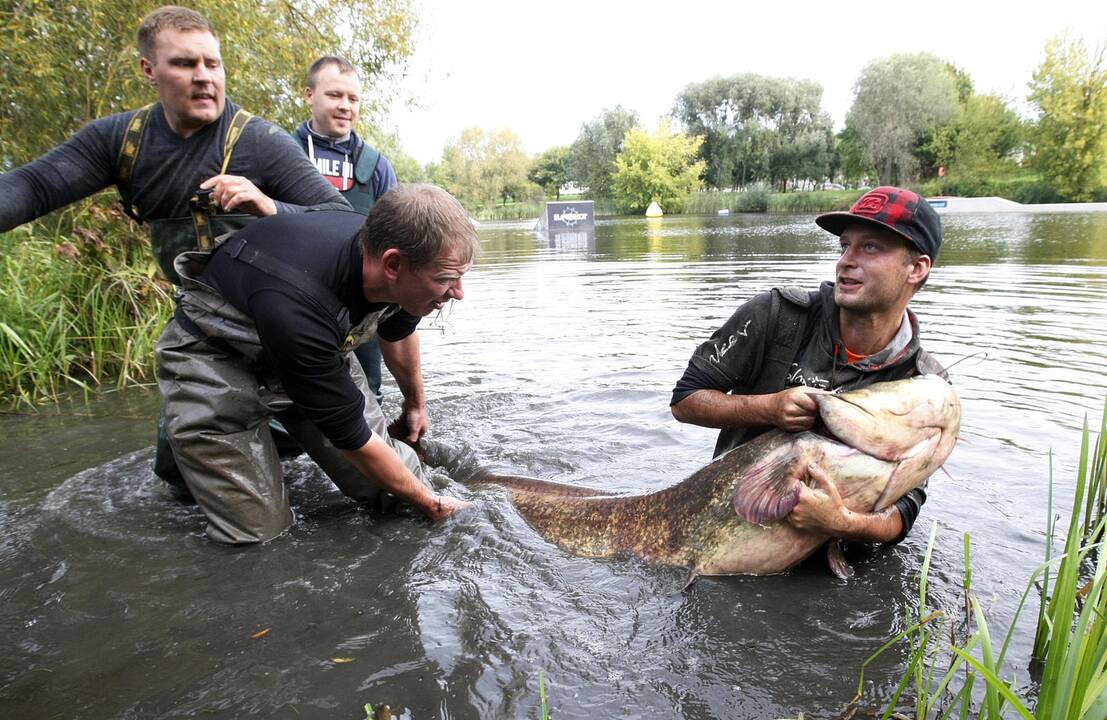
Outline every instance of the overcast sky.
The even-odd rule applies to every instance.
[[[1107,41],[1107,0],[1053,0],[1031,3],[934,0],[927,2],[810,2],[806,0],[709,2],[680,0],[664,3],[566,0],[538,3],[523,0],[414,0],[419,22],[416,50],[402,91],[419,99],[419,107],[398,103],[385,122],[400,135],[404,149],[422,163],[439,160],[443,146],[468,126],[512,129],[530,153],[573,142],[582,124],[618,103],[636,112],[648,128],[671,109],[677,93],[687,84],[743,72],[815,80],[823,86],[823,106],[840,130],[852,100],[852,88],[863,67],[873,60],[899,52],[931,52],[970,73],[978,92],[995,92],[1023,104],[1031,74],[1041,61],[1046,40],[1066,30],[1093,49]]]

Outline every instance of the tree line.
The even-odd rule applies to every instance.
[[[468,129],[444,149],[441,161],[426,168],[429,178],[450,190],[471,207],[560,196],[560,189],[574,183],[588,197],[613,200],[624,209],[637,211],[656,200],[667,212],[679,211],[687,194],[698,189],[732,191],[758,186],[780,191],[834,184],[905,184],[953,194],[1013,194],[1023,202],[1107,199],[1107,70],[1103,48],[1091,53],[1081,41],[1061,36],[1048,42],[1041,62],[1030,81],[1027,99],[1034,117],[1022,119],[1009,99],[976,91],[968,74],[933,54],[898,54],[872,61],[858,77],[844,128],[835,134],[829,115],[821,108],[822,87],[814,81],[740,74],[689,84],[677,95],[668,118],[651,130],[643,127],[636,113],[618,105],[584,124],[572,145],[549,148],[535,157],[527,157],[520,138],[509,130]]]
[[[404,152],[397,135],[380,132],[374,123],[393,100],[379,89],[396,86],[411,55],[417,17],[409,0],[261,0],[247,4],[197,0],[191,4],[220,27],[230,97],[243,106],[290,129],[303,119],[303,65],[325,50],[345,55],[360,69],[367,92],[360,131],[392,160],[401,181],[430,180],[447,188],[471,209],[555,197],[568,185],[636,212],[655,199],[669,212],[677,211],[689,193],[701,189],[726,191],[762,187],[783,191],[832,183],[931,183],[935,188],[968,194],[989,189],[997,179],[1021,177],[1033,186],[1023,201],[1101,198],[1107,185],[1107,69],[1102,48],[1091,52],[1081,41],[1061,36],[1050,41],[1029,84],[1028,102],[1034,117],[1022,119],[1009,99],[976,92],[970,77],[953,65],[930,54],[903,54],[875,60],[863,69],[854,86],[854,100],[843,129],[836,133],[822,105],[822,86],[809,80],[740,74],[691,83],[678,94],[666,121],[646,128],[633,110],[616,105],[582,125],[574,143],[529,156],[519,135],[508,129],[468,128],[444,147],[440,160],[424,168]],[[64,4],[9,0],[0,3],[0,138],[0,170],[8,170],[43,153],[91,119],[149,103],[151,94],[138,73],[134,35],[139,18],[158,4],[155,0],[72,0]]]

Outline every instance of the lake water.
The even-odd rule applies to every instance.
[[[844,710],[855,693],[862,662],[907,623],[930,527],[938,523],[931,581],[931,606],[959,608],[963,533],[972,533],[974,591],[991,615],[993,636],[1006,628],[1031,571],[1043,558],[1050,451],[1059,513],[1069,505],[1084,416],[1098,424],[1107,387],[1107,214],[946,216],[946,243],[930,281],[914,302],[928,349],[949,365],[963,404],[962,437],[906,542],[853,556],[856,578],[840,582],[817,560],[773,577],[704,578],[682,592],[686,572],[633,560],[588,560],[568,555],[535,535],[496,489],[465,487],[438,470],[435,480],[478,506],[435,526],[413,518],[374,516],[348,503],[309,462],[291,461],[286,468],[298,521],[290,532],[262,548],[230,549],[206,541],[200,511],[173,501],[149,470],[156,395],[141,388],[33,416],[0,415],[0,717],[199,717],[364,718],[364,703],[386,704],[402,718],[538,718],[540,670],[555,718],[714,718],[829,717]],[[466,280],[466,298],[420,329],[433,436],[457,463],[617,490],[655,489],[680,480],[709,461],[715,433],[677,423],[668,413],[669,394],[693,349],[742,301],[776,284],[815,285],[832,276],[837,244],[805,215],[610,220],[591,238],[571,237],[552,242],[522,224],[481,227],[484,254]],[[898,647],[867,668],[863,708],[874,709],[893,692],[907,658]],[[1025,618],[1008,670],[1026,685],[1032,618]],[[385,409],[399,407],[393,385]]]

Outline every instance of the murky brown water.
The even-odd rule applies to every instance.
[[[928,348],[948,363],[971,356],[952,371],[964,405],[963,441],[931,486],[931,497],[912,535],[900,546],[855,557],[856,578],[838,582],[817,561],[776,577],[704,579],[682,594],[684,573],[631,560],[597,561],[571,557],[537,537],[496,490],[451,486],[453,493],[480,502],[477,510],[440,524],[363,513],[344,500],[310,464],[295,461],[287,468],[299,521],[289,534],[261,548],[229,549],[205,541],[199,511],[173,502],[149,472],[154,395],[135,391],[36,417],[0,417],[0,717],[214,717],[363,718],[364,703],[388,703],[401,718],[539,717],[539,669],[556,718],[828,716],[847,707],[862,662],[905,623],[930,525],[939,522],[931,577],[932,603],[956,608],[962,571],[962,534],[972,532],[975,589],[1000,629],[1006,627],[1029,573],[1042,559],[1048,453],[1052,448],[1060,511],[1069,502],[1083,417],[1098,423],[1107,382],[1107,215],[946,216],[947,242],[933,276],[915,302]],[[467,280],[467,299],[421,331],[434,437],[460,459],[508,472],[627,490],[654,488],[677,481],[708,461],[714,433],[677,424],[668,413],[669,392],[693,348],[743,300],[775,284],[813,285],[832,274],[836,245],[805,216],[618,220],[601,225],[594,240],[571,238],[552,243],[520,225],[481,228],[487,252]],[[893,693],[906,653],[888,652],[866,670],[867,707]],[[1025,680],[1029,636],[1012,649],[1012,670]]]

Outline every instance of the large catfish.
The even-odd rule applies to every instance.
[[[880,383],[856,391],[816,396],[823,427],[819,432],[789,433],[774,429],[733,450],[677,484],[648,494],[616,495],[602,491],[534,479],[492,476],[479,479],[510,488],[512,501],[527,522],[546,539],[575,554],[594,558],[633,554],[650,561],[689,568],[696,575],[763,574],[781,572],[800,562],[828,540],[827,536],[794,528],[784,518],[796,504],[799,479],[808,463],[816,463],[835,484],[846,506],[854,511],[880,511],[923,482],[944,463],[953,448],[960,425],[960,402],[950,383],[935,375],[927,375],[901,381]]]

